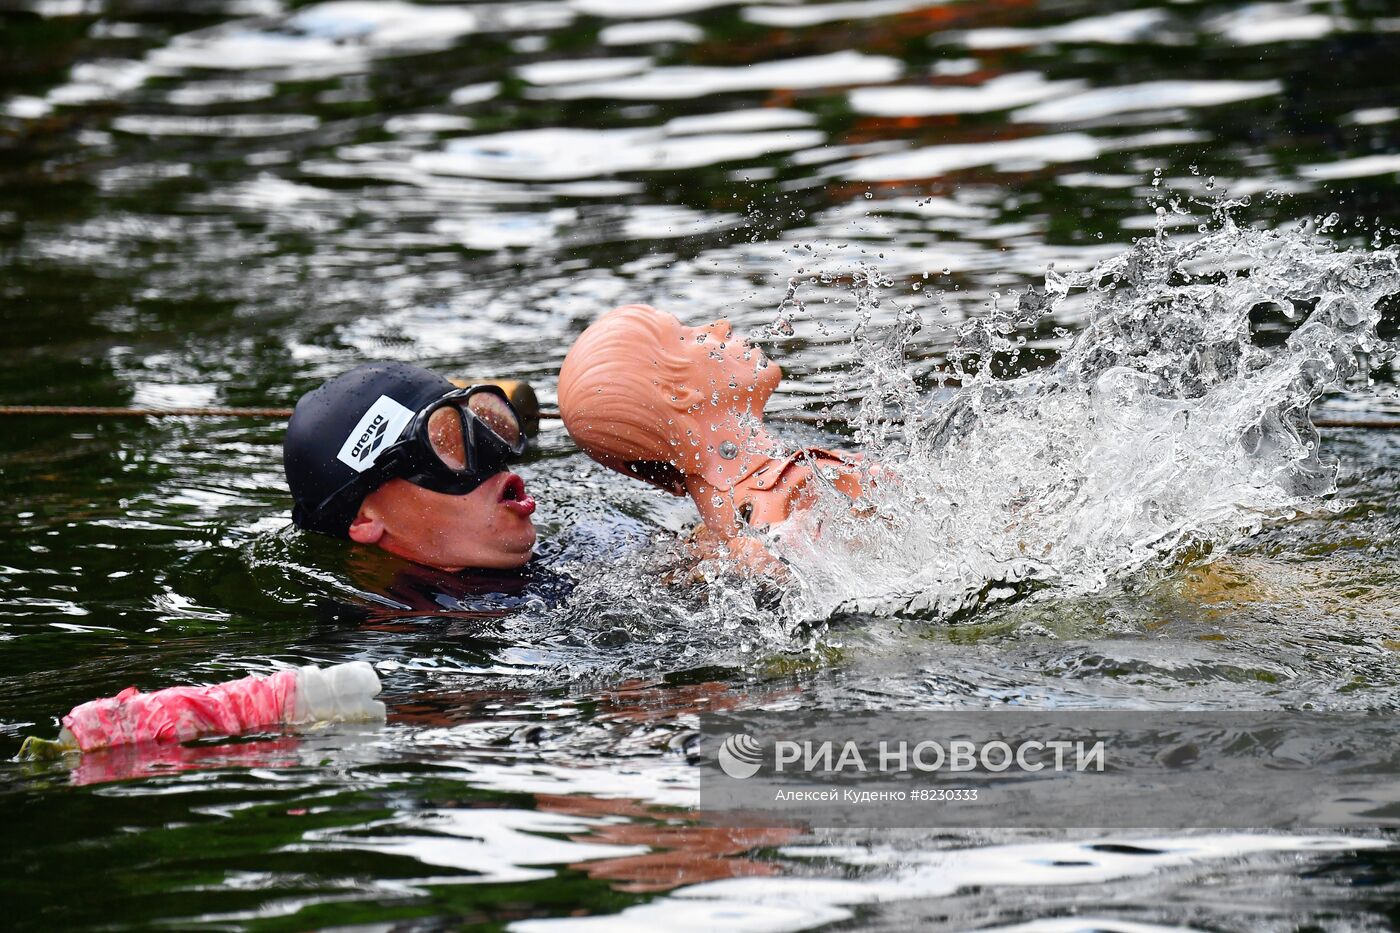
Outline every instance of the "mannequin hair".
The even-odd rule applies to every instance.
[[[674,432],[666,427],[688,417],[701,395],[697,388],[685,384],[686,377],[693,377],[693,363],[671,335],[668,316],[646,305],[627,305],[608,312],[586,329],[568,353],[560,370],[558,395],[565,427],[573,438],[598,462],[683,496],[685,475],[679,465],[680,448]],[[635,365],[640,359],[649,365]]]

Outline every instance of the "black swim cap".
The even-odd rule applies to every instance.
[[[300,398],[294,410],[284,440],[284,471],[294,502],[292,520],[303,529],[344,537],[363,499],[378,483],[352,483],[375,463],[380,453],[401,438],[418,410],[457,388],[448,379],[422,368],[396,362],[367,363],[329,381]],[[339,490],[340,494],[318,511],[327,498]]]

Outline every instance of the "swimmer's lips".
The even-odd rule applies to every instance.
[[[507,473],[499,491],[499,502],[507,509],[523,517],[529,517],[536,509],[536,502],[527,492],[524,480],[514,473]]]

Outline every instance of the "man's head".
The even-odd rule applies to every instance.
[[[449,570],[471,567],[501,569],[523,566],[529,559],[536,535],[530,518],[535,506],[519,477],[505,470],[506,463],[524,450],[519,419],[500,391],[488,386],[459,391],[451,382],[426,370],[400,363],[369,363],[337,377],[302,397],[295,408],[284,443],[284,467],[294,501],[293,520],[303,528],[374,545],[417,562]]]

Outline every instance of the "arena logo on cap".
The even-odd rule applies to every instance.
[[[347,437],[338,454],[338,459],[358,472],[362,472],[374,464],[382,451],[396,440],[403,429],[413,418],[413,412],[386,395],[381,395],[365,413]]]

